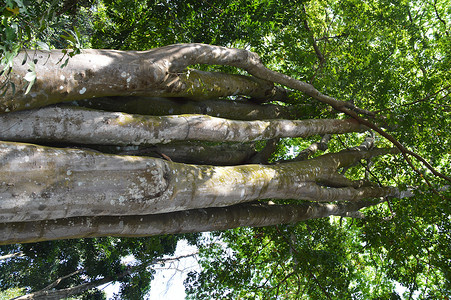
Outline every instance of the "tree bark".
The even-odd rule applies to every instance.
[[[214,230],[216,224],[260,226],[276,222],[293,222],[301,216],[311,217],[313,208],[326,207],[311,202],[307,213],[297,206],[273,207],[259,219],[261,209],[246,203],[267,199],[304,200],[315,202],[342,202],[352,205],[368,198],[400,196],[398,189],[391,187],[379,187],[364,181],[353,181],[340,174],[339,170],[376,155],[395,154],[394,149],[355,149],[320,156],[309,160],[264,166],[255,164],[232,166],[191,165],[172,162],[173,153],[158,152],[163,159],[136,156],[112,155],[78,149],[59,149],[35,145],[0,142],[0,223],[15,239],[19,227],[21,235],[30,228],[30,235],[17,238],[28,241],[49,239],[57,231],[69,231],[54,236],[67,238],[113,234],[148,235],[152,226],[160,228],[154,232],[170,233],[180,226],[187,230]],[[369,112],[321,93],[311,85],[267,69],[256,54],[249,51],[201,44],[179,44],[145,51],[85,50],[69,60],[66,67],[60,69],[62,54],[57,50],[47,52],[39,51],[23,53],[29,63],[22,64],[22,57],[16,58],[13,70],[7,78],[17,88],[7,90],[0,103],[0,115],[0,139],[54,145],[99,145],[152,147],[174,141],[237,142],[250,142],[290,137],[304,137],[337,133],[361,132],[368,129],[354,120],[287,120],[272,112],[267,120],[252,120],[254,104],[239,105],[241,111],[234,120],[194,114],[156,117],[132,114],[61,106],[32,109],[46,105],[76,100],[115,96],[178,97],[201,100],[240,95],[262,102],[287,99],[288,91],[273,84],[277,83],[295,89],[350,115],[373,129],[375,125],[362,119],[355,112],[371,115]],[[252,77],[186,69],[195,64],[226,65],[246,70]],[[150,224],[146,232],[135,229],[129,232],[123,226],[126,219],[131,229],[136,216]],[[267,147],[249,161],[264,163],[276,146],[268,142]],[[28,94],[24,76],[32,72],[38,77]],[[165,225],[164,221],[171,213],[173,219],[180,218],[178,225]],[[94,220],[103,220],[98,231],[91,231]],[[202,223],[200,214],[207,210],[213,214]],[[57,227],[46,233],[49,224],[62,224],[66,227]],[[208,114],[211,107],[193,106]],[[283,209],[292,209],[297,217],[282,219],[292,216]],[[313,144],[308,153],[316,151],[318,146]],[[105,226],[117,226],[118,232],[113,228],[106,230]],[[233,220],[234,213],[242,217]],[[71,229],[77,227],[81,235]],[[164,222],[158,227],[153,222]],[[241,212],[235,212],[239,203]],[[273,111],[276,106],[266,105]],[[213,219],[223,214],[223,219]],[[260,108],[257,117],[264,112]]]
[[[93,148],[103,153],[123,155],[146,156],[161,158],[181,163],[203,165],[229,166],[245,164],[258,153],[255,148],[254,143],[226,143],[218,145],[210,145],[206,143],[198,142],[176,142],[178,143],[163,144],[147,147],[127,146],[123,147],[113,146],[102,146],[94,145]]]
[[[357,201],[357,202],[333,204],[317,203],[307,203],[295,205],[271,205],[263,203],[253,203],[241,204],[229,207],[200,209],[162,214],[113,217],[109,216],[99,217],[79,217],[46,221],[23,222],[17,223],[0,223],[0,235],[3,237],[0,244],[19,243],[27,243],[59,239],[66,239],[90,237],[115,236],[122,237],[139,237],[166,234],[201,232],[230,229],[243,226],[256,227],[294,223],[311,219],[327,217],[332,215],[337,216],[362,218],[363,214],[357,210],[379,203],[372,201]]]
[[[78,101],[77,105],[88,108],[119,112],[123,112],[131,114],[135,114],[161,116],[170,115],[195,114],[209,115],[210,116],[235,120],[256,120],[279,119],[289,119],[308,118],[315,111],[313,105],[295,106],[285,106],[270,104],[264,104],[264,105],[253,103],[247,100],[214,99],[202,100],[193,100],[185,98],[128,97],[105,97],[101,98],[86,99]],[[315,112],[319,115],[319,110]]]
[[[205,99],[235,95],[244,95],[267,101],[286,98],[286,91],[279,87],[275,87],[272,82],[253,77],[192,70],[185,70],[192,60],[182,52],[185,47],[198,47],[194,44],[188,44],[184,46],[177,45],[144,51],[127,51],[86,49],[79,54],[69,59],[67,66],[61,68],[63,56],[61,50],[43,51],[38,50],[22,52],[14,59],[13,70],[9,79],[17,88],[14,93],[12,89],[8,90],[5,96],[0,101],[0,112],[8,112],[44,106],[50,104],[96,97],[121,96],[186,97],[196,99]],[[36,81],[30,91],[26,94],[27,81],[23,78],[29,71],[30,67],[29,63],[21,64],[26,57],[28,63],[33,61],[36,76]],[[215,64],[215,56],[209,55],[210,63]],[[222,51],[227,48],[217,47]]]
[[[306,137],[318,134],[360,132],[366,129],[352,119],[341,120],[331,119],[290,120],[236,121],[200,115],[163,116],[157,117],[98,111],[76,108],[47,107],[42,109],[4,114],[0,116],[0,140],[26,142],[69,142],[81,144],[132,145],[167,143],[174,141],[180,141],[195,140],[217,142],[246,142],[285,137]]]
[[[355,201],[366,198],[393,196],[399,195],[397,188],[385,187],[363,186],[338,174],[337,170],[365,158],[390,153],[391,149],[378,149],[370,151],[348,151],[325,155],[311,160],[270,166],[248,165],[225,167],[180,164],[160,159],[129,156],[118,156],[73,149],[58,149],[26,144],[8,143],[0,143],[0,154],[2,161],[0,168],[0,223],[9,222],[26,222],[36,220],[48,220],[79,216],[128,215],[154,214],[201,208],[227,206],[262,199],[297,199],[328,202],[335,201]]]

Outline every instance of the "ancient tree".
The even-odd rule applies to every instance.
[[[9,88],[1,103],[1,157],[1,219],[4,242],[21,242],[74,237],[112,235],[139,236],[151,234],[200,231],[248,225],[261,226],[331,215],[355,215],[360,208],[379,203],[371,199],[402,196],[397,187],[383,187],[369,181],[348,179],[339,171],[379,155],[401,153],[407,157],[408,151],[376,125],[361,117],[372,113],[321,93],[309,84],[267,69],[256,54],[248,51],[200,44],[180,44],[139,52],[126,52],[107,50],[87,50],[69,60],[67,66],[62,67],[63,54],[59,51],[25,51],[18,56],[4,82],[15,87],[26,86],[26,76],[34,75],[31,90]],[[372,128],[386,136],[398,148],[377,149],[369,136],[361,146],[306,159],[319,148],[315,144],[292,161],[267,164],[276,139],[370,131]],[[264,105],[271,101],[289,102],[291,91],[300,91],[355,118],[313,119],[306,115],[290,120],[290,105]],[[200,71],[188,68],[199,64],[232,66],[247,71],[248,75]],[[270,205],[262,200],[308,200],[310,202],[296,205]],[[263,149],[255,151],[256,141],[268,141]],[[174,116],[174,107],[179,109],[188,102],[187,109]],[[240,100],[210,100],[240,95]],[[264,120],[256,120],[252,114],[266,116]],[[139,114],[140,107],[146,107],[145,113],[158,115]],[[110,111],[94,109],[104,104]],[[205,214],[207,219],[192,217]],[[66,233],[55,234],[60,229]]]
[[[330,134],[370,131],[362,118],[312,119],[307,115],[290,120],[289,93],[300,91],[339,110],[363,114],[371,113],[321,93],[311,85],[267,69],[256,54],[248,51],[200,44],[180,44],[139,52],[127,52],[107,50],[86,50],[69,60],[67,66],[61,67],[62,51],[25,51],[18,56],[7,78],[7,84],[26,87],[25,78],[31,73],[36,75],[31,90],[9,88],[1,102],[1,167],[0,220],[3,243],[36,241],[52,239],[94,236],[141,236],[165,233],[191,232],[247,226],[264,226],[332,215],[357,216],[360,208],[376,204],[388,197],[400,197],[402,193],[395,187],[384,187],[368,180],[350,180],[339,171],[379,155],[394,154],[404,150],[395,148],[375,148],[370,135],[360,146],[307,159],[319,149],[317,144],[304,150],[295,160],[267,164],[276,140],[280,138],[322,136],[327,138],[322,144],[325,151]],[[247,71],[248,75],[200,71],[188,67],[201,64],[232,66]],[[155,110],[157,116],[139,114],[140,108],[127,112],[134,102],[151,114]],[[175,116],[173,110],[188,102],[187,110]],[[108,102],[110,111],[91,108]],[[266,141],[266,146],[256,152],[256,141]],[[293,200],[296,204],[273,204],[278,200]],[[210,100],[239,95],[239,100]],[[252,114],[265,116],[264,120],[256,120]],[[264,104],[271,101],[280,101],[281,105]],[[240,120],[233,120],[233,114],[240,115]],[[26,61],[32,61],[33,71],[29,66]]]

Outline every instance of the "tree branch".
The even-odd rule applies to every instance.
[[[438,14],[437,6],[437,2],[438,1],[434,0],[433,3],[434,10],[437,18],[444,26],[444,31],[447,36],[449,36],[449,31],[448,31],[446,22],[441,18],[439,12]]]
[[[428,95],[421,99],[417,100],[407,103],[399,105],[399,107],[406,106],[408,106],[423,102],[427,101],[428,100],[432,97],[435,96],[441,92],[450,88],[451,86],[445,86],[447,87],[443,88],[436,92]],[[393,110],[393,106],[389,108],[383,109],[375,111],[373,111],[377,114],[378,114],[384,111],[388,111]]]
[[[238,120],[255,120],[278,119],[287,119],[310,116],[308,112],[312,109],[306,105],[304,107],[284,106],[272,104],[256,104],[241,97],[240,100],[220,99],[194,100],[183,98],[137,97],[125,97],[109,97],[88,99],[77,101],[77,105],[88,108],[134,114],[159,116],[187,114],[200,114],[229,119]],[[319,110],[314,111],[319,114]]]
[[[319,143],[315,143],[311,144],[308,148],[301,151],[293,160],[294,161],[300,161],[308,159],[308,157],[314,154],[319,150],[323,151],[327,150],[328,146],[328,142],[329,142],[331,138],[331,134],[327,134],[325,135],[324,135]]]
[[[56,280],[52,283],[41,290],[42,291],[47,291],[53,288],[58,285],[61,281],[72,276],[82,272],[85,270],[83,269],[79,269],[67,275],[61,277]]]
[[[24,253],[22,251],[14,253],[1,256],[0,257],[0,261],[8,259],[17,257],[21,257],[24,256]]]
[[[321,66],[325,63],[325,59],[318,46],[315,39],[313,34],[308,24],[307,19],[307,14],[306,9],[304,4],[302,4],[303,13],[305,17],[303,21],[305,29],[309,32],[313,47],[316,55],[319,61],[319,65]]]
[[[252,203],[220,208],[211,208],[191,210],[164,214],[116,217],[79,217],[46,221],[42,221],[15,223],[0,223],[0,236],[3,237],[0,244],[27,243],[60,239],[68,239],[86,237],[114,236],[121,237],[138,237],[164,234],[187,233],[208,231],[223,230],[244,226],[255,227],[294,223],[310,219],[322,218],[332,215],[363,218],[363,216],[358,210],[364,207],[375,205],[379,203],[372,201],[356,201],[348,203],[327,204],[319,203],[309,203],[294,205],[271,205],[263,203]]]
[[[179,141],[196,140],[218,142],[245,142],[286,137],[305,137],[318,134],[358,132],[366,130],[363,126],[351,119],[346,120],[330,119],[286,120],[246,121],[231,120],[201,115],[163,116],[158,117],[124,114],[126,113],[99,111],[69,107],[47,107],[42,109],[16,112],[0,115],[0,139],[6,141],[31,142],[43,141],[76,143],[81,144],[132,145],[167,143],[173,141]]]
[[[391,142],[400,150],[404,158],[409,165],[419,176],[423,178],[428,185],[433,189],[432,185],[427,178],[425,178],[421,172],[414,166],[412,162],[408,156],[409,155],[413,156],[421,162],[436,176],[444,179],[451,182],[451,178],[441,173],[436,170],[423,158],[421,156],[406,148],[397,140],[391,135],[383,130],[373,123],[361,117],[354,112],[344,107],[339,109],[355,119],[360,123],[372,129],[377,132]],[[434,191],[438,193],[434,188]]]

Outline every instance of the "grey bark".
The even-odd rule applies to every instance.
[[[354,132],[366,129],[352,120],[305,120],[301,121],[275,120],[244,122],[197,115],[154,117],[68,108],[50,108],[12,113],[11,111],[40,107],[49,104],[98,97],[127,96],[180,97],[196,99],[243,95],[263,101],[284,99],[287,93],[285,89],[274,86],[273,82],[298,90],[341,111],[352,109],[360,113],[371,113],[321,93],[311,85],[267,69],[256,54],[248,51],[200,44],[179,44],[141,52],[136,51],[88,50],[70,59],[67,67],[59,68],[61,53],[57,51],[29,53],[29,61],[36,59],[36,82],[28,95],[21,87],[26,86],[23,76],[28,72],[29,66],[20,64],[22,58],[18,57],[10,78],[17,88],[15,95],[10,90],[0,100],[0,112],[9,112],[0,118],[0,139],[43,143],[56,141],[69,143],[92,144],[133,145],[164,143],[175,140],[252,141],[286,137],[303,137],[318,134]],[[53,234],[58,230],[61,237],[76,221],[83,227],[76,227],[85,235],[110,233],[116,235],[104,226],[117,226],[125,235],[124,220],[136,219],[138,215],[150,222],[165,214],[185,214],[189,212],[222,209],[226,212],[226,223],[233,214],[229,206],[263,199],[306,200],[316,202],[359,202],[363,199],[401,195],[394,187],[377,187],[362,181],[352,181],[338,173],[339,169],[352,165],[360,160],[395,152],[391,149],[357,150],[325,155],[305,161],[268,166],[252,165],[221,167],[182,164],[160,159],[131,156],[110,155],[75,149],[61,149],[6,142],[0,144],[0,224],[10,232],[17,229],[22,233],[30,226],[35,226],[27,239]],[[196,64],[216,64],[234,66],[245,70],[254,76],[233,75],[187,70],[188,66]],[[204,230],[190,214],[181,226],[197,231]],[[104,220],[102,232],[89,231],[94,219]],[[46,228],[52,223],[65,225],[47,232]],[[76,232],[67,232],[66,236],[79,237]],[[278,209],[272,206],[271,214]],[[261,222],[255,217],[252,222]]]
[[[243,49],[235,49],[202,44],[178,44],[144,51],[86,50],[70,59],[66,68],[58,68],[62,55],[61,50],[53,50],[49,52],[38,51],[23,53],[16,58],[11,77],[17,87],[27,86],[24,77],[30,67],[26,64],[22,65],[23,56],[29,56],[29,61],[37,59],[36,68],[37,80],[30,93],[25,94],[25,89],[18,89],[14,96],[10,90],[0,102],[0,113],[37,107],[60,102],[97,97],[130,95],[164,97],[191,97],[196,98],[200,95],[210,98],[218,95],[217,90],[223,89],[222,96],[243,94],[260,98],[276,100],[284,95],[285,91],[273,86],[273,82],[298,90],[317,100],[337,108],[344,107],[368,114],[372,113],[355,107],[351,103],[340,101],[321,93],[312,85],[268,69],[261,62],[257,54]],[[228,65],[243,69],[256,77],[248,79],[252,83],[236,88],[229,85],[223,74],[207,74],[195,71],[186,71],[186,67],[198,64]],[[237,77],[231,80],[239,85],[245,78]]]
[[[109,216],[100,217],[80,217],[43,221],[12,223],[0,223],[0,235],[3,237],[0,244],[19,243],[26,243],[60,239],[66,239],[88,237],[114,236],[121,237],[139,237],[155,235],[200,232],[222,230],[245,226],[256,227],[294,223],[311,219],[327,217],[333,215],[337,216],[363,218],[363,214],[357,211],[363,207],[370,206],[378,203],[370,201],[359,201],[357,202],[332,204],[318,203],[308,203],[293,205],[271,205],[263,203],[250,203],[220,208],[209,208],[183,211],[164,214],[113,217]]]
[[[167,143],[174,141],[198,140],[218,142],[246,142],[285,137],[306,137],[318,134],[355,132],[364,131],[365,127],[351,119],[344,120],[330,119],[287,120],[245,121],[230,120],[201,115],[164,116],[158,117],[99,111],[77,108],[48,107],[35,110],[17,112],[0,115],[0,139],[7,141],[32,142],[45,141],[71,142],[82,144],[133,145]]]
[[[127,215],[155,214],[201,208],[227,206],[262,199],[297,199],[328,202],[337,201],[355,201],[368,198],[399,195],[397,188],[364,186],[352,182],[337,174],[337,170],[365,158],[390,153],[391,149],[378,149],[371,151],[353,151],[330,154],[306,161],[269,166],[247,165],[228,167],[201,166],[176,163],[160,159],[129,156],[117,156],[72,149],[57,149],[25,144],[0,143],[0,154],[2,161],[0,168],[0,222],[26,222],[36,220],[48,220],[78,216]],[[338,188],[326,183],[339,180]]]
[[[11,88],[0,101],[0,113],[39,107],[50,104],[96,97],[122,96],[186,97],[207,99],[241,94],[265,100],[284,98],[286,94],[285,90],[279,87],[275,87],[272,82],[253,77],[246,76],[204,72],[193,70],[186,70],[187,64],[180,62],[186,58],[189,62],[188,56],[181,53],[178,44],[174,47],[166,47],[143,51],[85,50],[70,59],[66,67],[60,68],[62,55],[61,50],[43,51],[32,51],[22,52],[14,61],[13,69],[10,78],[17,88],[15,94]],[[24,78],[30,68],[28,64],[21,65],[24,57],[28,57],[28,62],[35,60],[35,72],[37,76],[36,82],[29,93],[25,94],[27,83]],[[209,58],[214,60],[214,55]],[[214,64],[215,60],[209,61]]]
[[[161,116],[168,115],[193,114],[199,114],[235,120],[255,120],[278,119],[296,119],[302,117],[306,118],[312,116],[313,105],[295,106],[285,106],[270,104],[256,104],[244,99],[238,100],[213,99],[203,100],[193,100],[185,98],[167,98],[145,97],[110,97],[106,98],[95,98],[77,101],[77,105],[84,107],[109,111],[117,111],[134,114]]]
[[[176,162],[191,164],[204,165],[229,166],[244,164],[257,154],[254,143],[231,143],[216,145],[210,145],[206,143],[198,142],[177,142],[179,143],[161,144],[147,147],[129,146],[122,147],[116,146],[106,146],[92,145],[93,149],[99,150],[100,152],[105,153],[124,155],[147,156],[167,159]]]

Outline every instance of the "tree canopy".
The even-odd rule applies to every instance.
[[[0,289],[23,288],[28,292],[55,292],[70,289],[88,299],[104,295],[86,290],[103,282],[122,281],[122,299],[138,299],[148,291],[153,266],[163,255],[172,253],[179,238],[188,238],[199,247],[200,272],[190,274],[185,283],[189,298],[300,299],[444,299],[451,296],[450,165],[451,8],[446,1],[275,1],[269,0],[177,1],[32,1],[10,0],[3,3],[0,31],[2,76],[0,106],[1,202],[0,227],[3,244],[13,242],[25,243],[0,247]],[[197,235],[160,235],[212,230],[209,241]],[[136,266],[125,266],[120,259],[131,254],[137,259]],[[167,185],[172,188],[171,204],[162,205]],[[71,211],[60,205],[67,198],[75,203]],[[155,200],[156,205],[142,205],[147,196]],[[39,165],[49,172],[44,182]],[[398,284],[406,288],[402,296],[396,289]],[[35,181],[46,189],[30,187]]]

